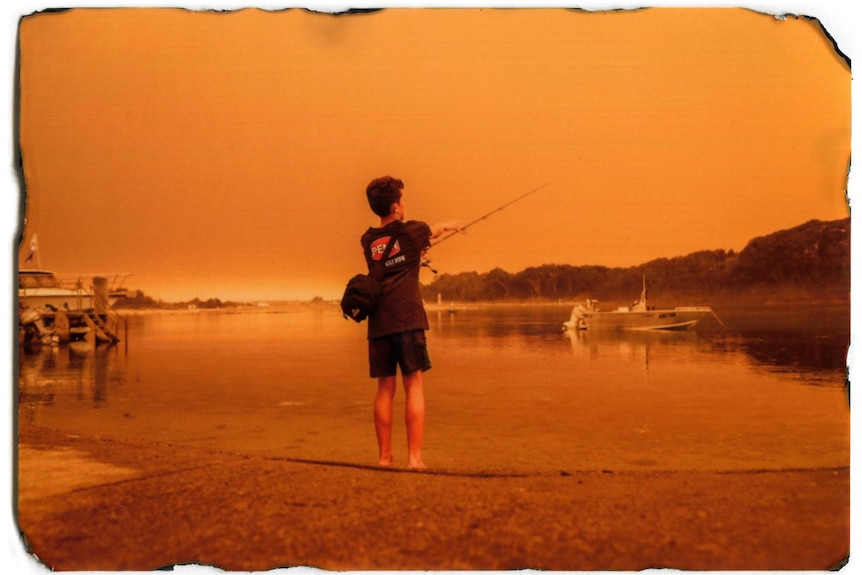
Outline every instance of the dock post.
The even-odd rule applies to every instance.
[[[98,315],[103,316],[107,313],[108,303],[108,283],[106,278],[102,277],[93,277],[93,290],[94,296],[93,300],[94,312]]]
[[[55,312],[54,325],[55,334],[58,338],[59,343],[64,344],[70,342],[71,336],[70,323],[66,309],[60,308]]]

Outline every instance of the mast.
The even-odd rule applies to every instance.
[[[642,291],[639,299],[635,303],[632,307],[632,311],[645,311],[648,309],[647,304],[647,292],[645,278],[645,273],[642,279]]]
[[[642,289],[641,300],[646,307],[647,299],[647,291],[645,277],[645,272],[642,277]]]

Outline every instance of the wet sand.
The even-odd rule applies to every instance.
[[[19,525],[31,550],[46,566],[56,570],[151,570],[171,564],[206,564],[227,570],[258,571],[301,565],[331,570],[506,570],[524,568],[555,570],[637,570],[662,567],[689,570],[822,570],[840,565],[849,553],[850,481],[848,468],[725,471],[617,470],[496,474],[440,471],[413,472],[334,462],[265,457],[138,440],[131,441],[79,436],[23,424],[19,430]]]

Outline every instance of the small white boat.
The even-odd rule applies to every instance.
[[[563,330],[682,330],[690,328],[707,315],[715,315],[710,307],[679,307],[663,309],[653,309],[648,306],[645,278],[640,298],[630,306],[619,307],[615,310],[603,311],[595,307],[599,300],[587,299],[584,304],[578,304],[574,307],[570,319],[563,323]]]

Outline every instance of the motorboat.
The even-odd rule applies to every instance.
[[[38,310],[46,309],[53,310],[62,308],[73,311],[89,310],[99,307],[95,299],[95,291],[92,286],[86,284],[82,275],[73,279],[61,281],[56,274],[50,271],[31,269],[18,269],[18,295],[19,301],[23,306]],[[105,291],[107,295],[104,306],[110,308],[121,298],[127,296],[127,289],[122,287],[122,283],[129,274],[107,274],[103,275],[94,274],[92,282],[94,286],[98,277],[107,282]]]
[[[662,309],[656,309],[648,306],[646,283],[645,278],[641,295],[631,306],[622,306],[613,310],[603,311],[596,306],[598,300],[587,298],[583,304],[579,303],[573,309],[570,319],[563,323],[563,330],[682,330],[689,329],[706,316],[714,313],[710,307],[701,306],[693,307],[678,307]]]
[[[64,281],[59,279],[53,272],[35,269],[18,269],[19,344],[26,346],[32,344],[50,345],[83,339],[92,332],[98,342],[115,342],[119,317],[112,307],[121,298],[126,297],[127,291],[121,284],[129,274],[94,274],[91,282],[85,283],[83,276]]]

